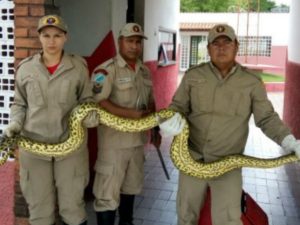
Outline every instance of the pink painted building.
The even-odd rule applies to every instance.
[[[231,25],[235,30],[238,36],[240,47],[237,59],[240,63],[251,68],[277,74],[284,75],[287,56],[288,35],[289,25],[289,13],[181,13],[180,18],[181,57],[180,66],[180,70],[184,71],[191,66],[195,65],[208,60],[208,57],[206,49],[208,32],[211,27],[219,23],[223,23]],[[278,28],[280,28],[280,32],[278,32]]]

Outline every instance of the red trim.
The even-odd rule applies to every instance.
[[[87,56],[85,58],[87,62],[88,66],[88,68],[91,75],[92,72],[95,68],[97,66],[116,55],[116,49],[114,41],[114,39],[112,31],[109,31],[105,38],[102,41],[96,48],[92,54],[93,55]]]
[[[288,125],[292,132],[296,137],[298,140],[300,137],[300,119],[299,115],[300,105],[300,91],[299,87],[300,81],[300,63],[288,62],[287,61],[286,70],[285,90],[284,95],[284,107],[283,118],[287,125]]]

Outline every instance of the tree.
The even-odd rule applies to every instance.
[[[272,8],[276,7],[276,3],[270,0],[181,0],[181,12],[222,12],[233,11],[239,9],[243,9],[247,11],[251,11],[253,12],[257,11],[264,12],[270,12]],[[259,8],[258,6],[258,2],[260,2]],[[248,4],[249,1],[249,6]]]

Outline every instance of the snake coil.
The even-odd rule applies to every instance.
[[[5,163],[10,154],[13,154],[13,145],[16,145],[27,151],[43,156],[52,157],[65,156],[77,150],[83,142],[85,133],[84,129],[81,124],[82,120],[86,117],[89,112],[94,111],[98,113],[100,119],[100,123],[120,131],[133,132],[138,132],[148,130],[158,125],[156,118],[158,116],[163,119],[170,118],[175,112],[165,109],[150,115],[141,119],[132,119],[122,118],[109,113],[101,108],[95,103],[83,103],[75,108],[70,116],[69,123],[70,133],[68,139],[62,143],[52,144],[36,142],[21,136],[17,136],[13,138],[5,138],[0,145],[0,150],[9,149],[0,160],[0,166]],[[279,157],[264,159],[243,155],[230,155],[218,161],[207,163],[197,162],[190,156],[188,148],[188,142],[189,130],[187,122],[183,130],[179,135],[175,136],[171,145],[171,151],[170,155],[175,167],[185,174],[202,179],[208,179],[220,176],[234,169],[243,167],[266,168],[270,168],[280,166],[284,164],[298,161],[298,158],[294,154],[290,154]]]

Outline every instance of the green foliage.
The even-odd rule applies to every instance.
[[[253,12],[257,11],[264,12],[268,12],[277,5],[276,4],[276,3],[270,0],[216,0],[180,0],[181,2],[181,12],[229,12],[227,11],[233,12],[237,12],[238,10],[243,11],[248,11]],[[260,2],[259,8],[258,6],[258,2]],[[248,6],[248,2],[250,3]]]
[[[263,81],[266,82],[283,82],[285,81],[285,77],[281,75],[272,74],[268,73],[260,73],[260,75]]]

